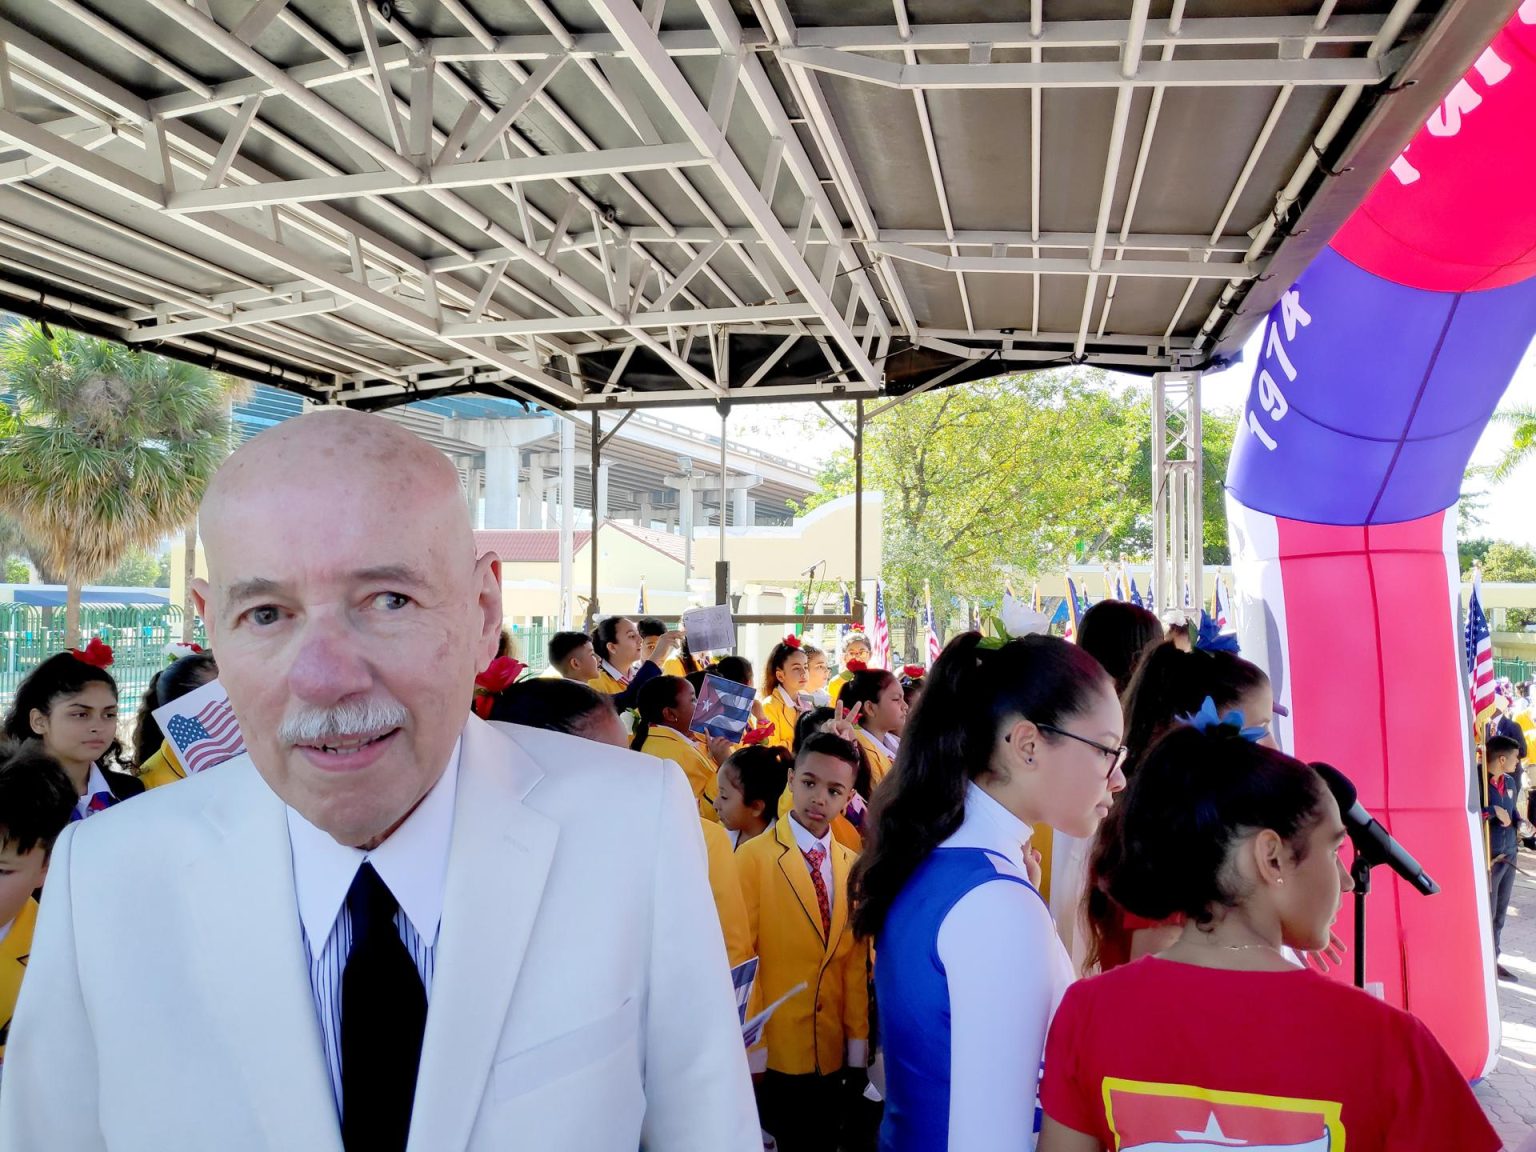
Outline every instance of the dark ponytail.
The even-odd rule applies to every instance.
[[[838,695],[838,702],[844,706],[845,712],[851,712],[855,705],[863,704],[864,708],[857,723],[860,728],[866,728],[867,713],[889,686],[897,682],[894,673],[882,669],[856,670]]]
[[[1091,708],[1097,692],[1111,693],[1114,685],[1097,661],[1077,647],[1058,638],[1034,635],[984,648],[980,634],[968,631],[951,640],[934,664],[919,702],[908,720],[895,767],[874,795],[864,850],[853,871],[856,932],[863,937],[876,937],[900,890],[930,852],[957,830],[963,818],[967,782],[989,774],[999,729],[1021,716],[1039,725],[1059,725]]]
[[[1223,651],[1184,651],[1170,641],[1152,647],[1141,660],[1123,697],[1129,755],[1123,769],[1128,781],[1134,781],[1141,762],[1158,739],[1176,723],[1179,716],[1194,715],[1209,697],[1222,715],[1247,693],[1269,683],[1264,671],[1242,657]],[[1101,963],[1106,942],[1117,929],[1117,913],[1111,897],[1112,878],[1123,866],[1121,824],[1125,805],[1118,803],[1100,826],[1091,849],[1084,895],[1085,917],[1088,929],[1087,968]]]
[[[739,748],[730,754],[722,766],[736,781],[744,805],[748,807],[760,800],[763,804],[763,818],[771,825],[777,818],[779,800],[788,785],[789,777],[794,765],[794,756],[784,747],[760,744]]]
[[[611,664],[609,646],[617,642],[618,627],[627,617],[615,616],[602,619],[594,628],[592,634],[592,643],[600,660]]]
[[[652,726],[664,724],[663,714],[666,709],[676,708],[679,694],[686,682],[683,678],[663,675],[655,677],[642,685],[637,695],[637,716],[629,748],[638,751],[642,749]]]
[[[765,698],[772,697],[779,686],[777,678],[778,673],[793,655],[798,654],[804,655],[803,648],[797,639],[793,644],[783,639],[774,646],[765,665],[760,694]]]
[[[140,702],[134,733],[134,766],[141,771],[146,761],[163,746],[164,736],[152,713],[217,678],[218,672],[212,652],[198,652],[181,657],[153,676]]]
[[[1311,766],[1277,751],[1245,740],[1229,725],[1205,731],[1180,726],[1152,747],[1121,801],[1121,865],[1108,879],[1110,895],[1132,913],[1160,921],[1179,914],[1200,925],[1211,924],[1218,910],[1238,906],[1246,895],[1238,888],[1228,859],[1236,841],[1259,830],[1271,829],[1286,842],[1299,861],[1305,854],[1308,836],[1321,816],[1326,786]]]

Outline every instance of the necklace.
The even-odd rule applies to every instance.
[[[1201,946],[1230,951],[1240,951],[1266,949],[1279,953],[1280,948],[1275,945],[1264,942],[1243,944],[1222,944],[1199,937],[1195,938],[1201,940]]]

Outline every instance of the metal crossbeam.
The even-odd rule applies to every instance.
[[[516,183],[710,164],[689,144],[651,146],[507,160],[437,164],[413,178],[390,171],[282,181],[247,186],[191,191],[172,195],[166,208],[174,212],[208,212],[278,203],[285,204],[409,192]]]
[[[1242,87],[1290,85],[1340,87],[1378,84],[1387,78],[1387,68],[1377,59],[1255,60],[1179,60],[1147,63],[1133,76],[1124,76],[1117,61],[974,64],[908,64],[819,48],[785,48],[779,54],[784,62],[894,89],[1103,88],[1168,87]]]

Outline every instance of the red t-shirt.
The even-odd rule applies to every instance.
[[[1040,1100],[1045,1113],[1062,1125],[1096,1137],[1107,1149],[1177,1149],[1182,1152],[1376,1152],[1494,1152],[1502,1145],[1467,1084],[1427,1028],[1413,1016],[1310,971],[1234,972],[1147,957],[1072,986],[1062,1000],[1048,1036]]]

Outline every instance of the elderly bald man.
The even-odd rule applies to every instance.
[[[535,1152],[726,1152],[761,1148],[743,1046],[691,791],[673,765],[552,733],[485,724],[469,714],[474,677],[493,655],[501,625],[499,561],[478,559],[454,468],[432,447],[380,417],[330,410],[283,423],[234,452],[211,483],[201,514],[209,577],[194,587],[249,754],[69,829],[58,841],[0,1091],[0,1146],[11,1152],[207,1150],[226,1152]]]

